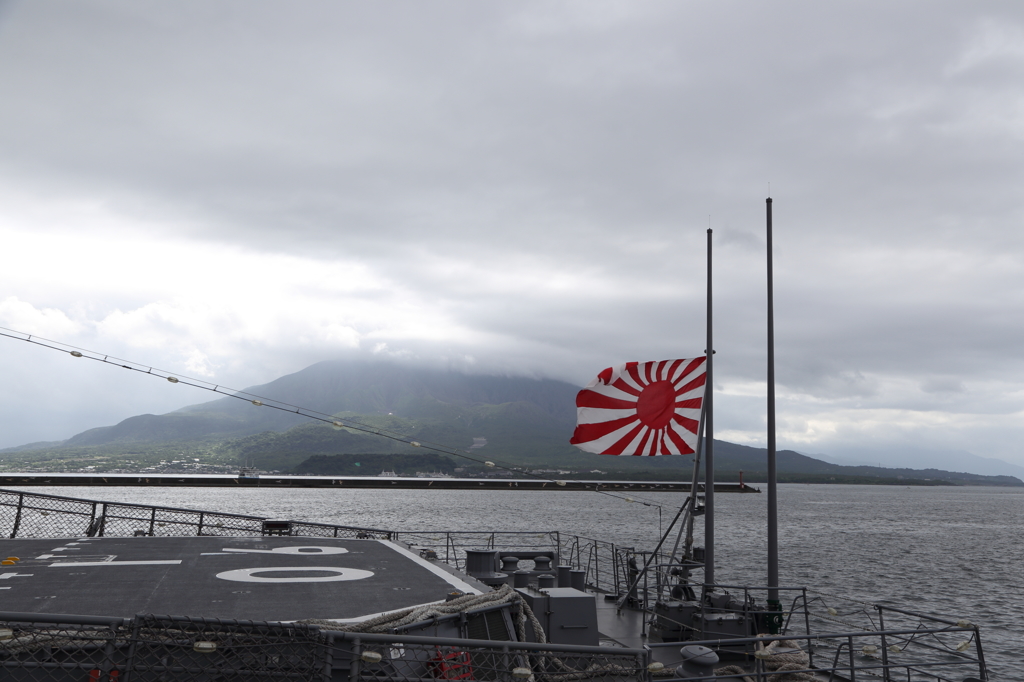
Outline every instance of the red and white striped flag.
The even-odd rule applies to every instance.
[[[634,362],[604,370],[577,395],[578,423],[570,443],[585,451],[599,454],[649,456],[691,454],[695,451],[706,378],[706,357],[640,363]]]

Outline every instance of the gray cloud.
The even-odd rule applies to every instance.
[[[715,228],[717,375],[738,412],[717,419],[738,438],[757,441],[764,404],[751,397],[764,377],[763,200],[770,182],[775,195],[778,376],[795,424],[822,423],[792,441],[807,452],[867,441],[849,426],[870,410],[904,410],[871,441],[923,438],[936,430],[933,414],[993,413],[983,453],[1024,461],[1017,449],[1024,314],[1022,206],[1024,13],[1016,3],[771,3],[692,2],[344,4],[12,3],[0,17],[0,177],[4,178],[7,234],[38,250],[37,235],[49,235],[54,253],[31,252],[2,274],[4,296],[67,316],[66,334],[154,362],[193,364],[199,352],[223,380],[250,385],[325,357],[385,349],[418,362],[457,362],[473,368],[555,376],[583,383],[600,368],[620,361],[699,353],[703,348],[704,229]],[[140,411],[135,401],[76,412],[73,381],[56,426],[15,418],[0,445],[56,437]],[[0,311],[0,325],[45,323],[11,304]],[[49,366],[32,360],[21,381],[52,374]],[[74,263],[73,254],[104,265],[93,273]],[[39,410],[13,397],[5,410]],[[153,412],[178,399],[152,397]],[[92,235],[74,251],[68,240]]]

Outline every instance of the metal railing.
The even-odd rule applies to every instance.
[[[157,506],[88,500],[52,495],[0,489],[0,536],[10,538],[119,537],[139,535],[152,536],[259,536],[273,533],[268,531],[268,524],[285,524],[287,535],[322,537],[390,537],[391,533],[386,530],[339,525],[289,521],[275,522],[263,517]]]
[[[513,531],[503,532],[481,531],[400,531],[393,536],[418,549],[434,551],[438,558],[460,570],[465,569],[466,549],[485,549],[514,554],[529,563],[535,555],[547,553],[555,556],[551,566],[562,565],[586,571],[585,582],[589,588],[617,595],[625,586],[625,576],[619,568],[623,563],[621,557],[631,552],[633,548],[621,548],[612,543],[553,530],[549,531]]]
[[[562,533],[557,530],[530,532],[450,531],[399,531],[300,521],[274,520],[256,516],[82,499],[46,494],[0,489],[0,537],[27,538],[155,536],[256,536],[277,534],[307,537],[364,538],[400,539],[416,548],[433,550],[438,558],[460,569],[464,569],[466,549],[495,549],[519,553],[527,561],[544,552],[554,553],[554,565],[562,564],[586,571],[586,583],[591,588],[615,594],[626,588],[625,557],[632,556],[633,550],[596,539]]]
[[[801,674],[814,675],[816,680],[881,680],[892,682],[933,680],[937,682],[957,682],[968,679],[989,680],[976,627],[961,627],[954,625],[942,627],[924,627],[866,632],[857,631],[822,634],[788,634],[740,638],[695,640],[686,644],[718,648],[739,648],[750,653],[741,662],[747,663],[743,672],[717,674],[716,679],[740,678],[744,675],[759,681],[775,679],[781,673],[798,676],[789,679],[800,679]],[[678,647],[680,643],[656,643],[648,645],[656,659],[666,659],[658,651]],[[664,664],[670,669],[674,663],[670,654]]]
[[[629,649],[331,631],[308,625],[142,615],[129,620],[0,613],[0,678],[15,680],[88,680],[98,682],[245,680],[330,680],[408,682],[451,680],[566,682],[583,679],[598,682],[648,682],[649,651],[642,649]]]

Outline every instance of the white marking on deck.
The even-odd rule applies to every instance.
[[[334,555],[348,553],[347,549],[342,547],[324,546],[281,546],[269,550],[259,549],[235,548],[223,548],[221,552],[242,553],[255,553],[278,554],[306,556]],[[301,551],[303,550],[318,550],[316,551]]]
[[[239,569],[218,573],[216,577],[223,580],[258,583],[288,583],[350,581],[365,579],[373,576],[374,572],[359,569],[323,566],[311,567],[267,567]],[[311,577],[302,577],[266,578],[260,577],[255,574],[271,572],[332,572],[336,575]]]
[[[8,579],[16,577],[30,577],[35,574],[21,574],[14,572],[16,573],[0,573],[0,579]]]
[[[400,546],[388,540],[378,540],[376,541],[389,547],[400,554],[410,559],[446,581],[454,587],[466,593],[475,595],[482,594],[481,590],[469,584],[419,556]]]
[[[150,560],[148,561],[111,561],[89,562],[58,562],[50,564],[49,567],[73,567],[96,566],[117,566],[140,565],[174,565],[181,564],[183,560]]]

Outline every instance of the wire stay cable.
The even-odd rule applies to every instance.
[[[353,419],[340,417],[222,385],[96,351],[0,326],[0,336],[33,344],[41,347],[109,365],[164,379],[170,383],[190,386],[228,397],[246,401],[257,407],[266,407],[298,415],[330,425],[339,430],[346,429],[378,436],[426,450],[456,457],[515,475],[553,483],[558,486],[564,486],[568,481],[539,475],[523,469],[516,469],[508,464],[478,458],[467,451],[431,441],[421,440],[384,428],[375,427]],[[584,490],[649,507],[661,508],[661,504],[652,500],[617,494],[602,488],[600,482],[592,481],[570,480],[575,484],[582,486]]]

